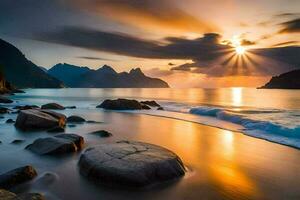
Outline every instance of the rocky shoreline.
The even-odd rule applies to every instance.
[[[7,123],[13,125],[22,132],[28,132],[43,131],[55,134],[50,137],[42,137],[35,140],[30,144],[25,147],[24,151],[28,151],[39,156],[59,156],[63,155],[67,156],[77,152],[83,151],[78,161],[79,171],[81,175],[97,185],[103,185],[112,187],[129,188],[143,188],[150,185],[157,184],[182,177],[185,173],[185,168],[183,163],[177,155],[169,150],[152,144],[126,140],[106,143],[94,146],[85,145],[84,137],[75,134],[59,132],[65,132],[65,126],[75,126],[87,123],[100,123],[88,120],[80,116],[74,115],[67,116],[58,112],[59,110],[72,109],[77,108],[73,106],[67,107],[54,103],[47,103],[40,107],[35,105],[15,106],[12,110],[2,106],[3,113],[11,113],[17,115],[16,120],[8,119]],[[0,175],[0,197],[7,199],[13,198],[17,199],[36,200],[45,199],[42,194],[36,193],[16,194],[9,191],[10,189],[31,181],[38,175],[33,166],[24,166]],[[148,101],[140,102],[135,100],[123,99],[118,99],[114,100],[106,100],[100,104],[97,108],[116,110],[122,110],[127,109],[134,110],[163,108],[154,101]],[[100,130],[89,133],[100,138],[107,137],[113,137],[113,134],[105,130]],[[25,141],[16,139],[11,144],[19,144]]]

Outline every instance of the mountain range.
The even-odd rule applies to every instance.
[[[133,69],[128,72],[123,72],[119,73],[115,71],[111,66],[105,65],[100,68],[96,70],[85,67],[81,67],[64,63],[65,64],[57,64],[47,71],[50,75],[58,79],[64,83],[67,87],[92,88],[166,88],[170,86],[167,83],[160,79],[154,78],[149,77],[144,74],[140,68]]]
[[[83,67],[67,64],[58,64],[54,66],[49,70],[43,67],[38,66],[26,58],[24,54],[21,51],[11,44],[1,39],[0,40],[0,72],[7,81],[17,88],[48,88],[75,87],[100,88],[160,88],[169,87],[167,83],[159,79],[148,77],[142,72],[140,68],[132,69],[129,73],[125,72],[118,73],[111,67],[106,65],[96,70],[91,69],[87,67]]]

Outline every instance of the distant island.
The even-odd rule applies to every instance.
[[[298,70],[295,70],[281,74],[278,76],[276,76],[272,77],[270,81],[263,86],[258,89],[300,89],[300,69],[296,69]]]
[[[157,78],[152,78],[145,75],[140,68],[133,69],[129,72],[124,72],[118,73],[111,67],[106,65],[96,70],[91,69],[87,67],[83,67],[67,64],[58,64],[54,66],[49,70],[43,67],[38,66],[26,58],[24,54],[21,51],[11,44],[1,39],[0,40],[0,71],[3,75],[3,78],[17,88],[60,88],[65,87],[80,88],[167,88],[170,86],[164,81]]]

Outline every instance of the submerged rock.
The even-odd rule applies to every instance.
[[[90,134],[96,135],[102,137],[109,137],[113,135],[109,132],[104,130],[99,130],[97,131],[91,132]]]
[[[9,109],[4,107],[0,107],[0,114],[5,114],[9,112]]]
[[[155,101],[141,101],[142,104],[145,104],[149,106],[156,107],[160,107],[160,105]]]
[[[52,137],[42,138],[36,140],[25,148],[37,154],[42,155],[48,155],[63,154],[68,153],[75,152],[83,148],[84,141],[83,137],[73,134],[63,134]]]
[[[12,170],[1,175],[0,176],[0,188],[8,189],[22,183],[26,182],[33,179],[33,178],[37,176],[37,173],[35,169],[31,166],[25,166],[23,167],[22,167]]]
[[[130,141],[122,141],[117,143],[103,144],[88,149],[80,156],[79,165],[81,174],[96,182],[96,183],[111,186],[136,187],[142,187],[156,183],[174,179],[183,176],[185,173],[185,168],[180,158],[174,153],[162,147],[146,143]]]
[[[15,126],[20,129],[25,130],[44,129],[48,129],[58,127],[64,127],[66,122],[66,116],[62,114],[51,111],[42,110],[38,109],[31,109],[27,110],[23,110],[18,114]]]
[[[65,108],[65,107],[59,104],[55,103],[49,103],[44,105],[43,106],[42,104],[41,109],[45,109],[60,110],[64,110]]]
[[[12,119],[8,119],[7,118],[6,123],[14,123],[16,122]]]
[[[1,96],[0,97],[0,103],[6,103],[4,104],[13,103],[13,101],[5,97]]]
[[[115,100],[106,100],[101,103],[101,104],[97,106],[97,108],[101,108],[113,110],[139,110],[143,109],[141,103],[135,100],[123,99],[117,99]]]
[[[70,116],[67,118],[67,122],[72,123],[78,123],[87,121],[83,118],[82,117],[73,115],[74,116]]]
[[[65,131],[66,130],[62,127],[56,126],[58,127],[55,127],[51,129],[47,130],[47,132],[52,133],[60,133]]]
[[[15,140],[14,140],[10,143],[13,144],[19,144],[25,142],[25,140],[17,139]]]

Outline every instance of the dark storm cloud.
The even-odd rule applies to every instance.
[[[188,63],[171,68],[174,70],[188,71],[207,74],[211,76],[215,76],[238,75],[242,72],[242,75],[271,75],[294,68],[300,67],[299,54],[300,56],[300,47],[285,47],[275,48],[255,49],[249,50],[248,55],[253,54],[247,59],[249,65],[255,65],[256,70],[246,70],[242,71],[236,70],[226,71],[229,66],[238,69],[239,65],[243,64],[243,59],[239,62],[233,59],[234,65],[229,61],[236,56],[234,48],[228,45],[224,45],[220,44],[221,35],[214,33],[207,33],[202,37],[194,39],[189,39],[177,37],[169,37],[165,38],[161,41],[156,41],[146,40],[120,33],[111,33],[93,29],[74,27],[66,27],[59,31],[41,34],[36,39],[47,42],[55,43],[83,48],[93,50],[102,51],[127,56],[143,58],[164,59],[181,59],[192,60],[194,63]],[[232,58],[222,59],[230,54]],[[261,59],[255,60],[256,57]]]
[[[289,20],[291,21],[284,22],[280,24],[283,28],[278,32],[281,33],[300,33],[300,18],[296,18],[298,19]]]

